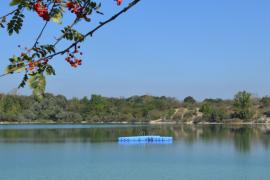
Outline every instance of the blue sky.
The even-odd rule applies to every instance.
[[[246,90],[259,96],[270,95],[269,71],[270,65],[270,0],[188,0],[157,1],[143,0],[140,4],[126,14],[96,33],[94,37],[84,42],[82,48],[84,53],[83,66],[73,70],[60,55],[51,62],[56,68],[57,75],[48,78],[47,91],[56,94],[63,94],[69,97],[81,97],[93,94],[100,94],[106,96],[127,96],[144,94],[173,96],[182,99],[190,94],[199,100],[210,97],[232,98],[237,91]],[[9,37],[5,30],[0,30],[0,39],[3,44],[0,47],[1,56],[0,65],[2,72],[8,63],[8,58],[13,54],[20,53],[16,45],[31,46],[42,25],[39,18],[33,13],[27,15],[24,31],[18,36]],[[21,75],[12,75],[0,79],[0,92],[8,92],[18,85]],[[115,6],[114,1],[103,1],[103,10],[106,14],[98,19],[105,19],[122,8]],[[51,23],[42,42],[48,42],[59,33],[56,25]],[[96,25],[97,21],[93,20],[92,24],[76,26],[84,32]],[[8,9],[8,3],[1,3],[0,14],[4,14]],[[19,90],[19,94],[30,94],[29,88]],[[65,20],[70,21],[69,15]],[[63,47],[63,43],[59,48]]]

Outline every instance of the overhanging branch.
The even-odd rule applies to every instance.
[[[41,58],[35,62],[39,62],[42,61],[46,59],[51,59],[56,56],[58,55],[62,55],[69,50],[74,47],[78,44],[83,41],[88,37],[92,37],[96,31],[97,31],[104,26],[108,24],[116,19],[121,15],[125,13],[133,7],[142,0],[133,0],[132,2],[127,5],[129,6],[127,6],[117,13],[105,21],[104,22],[100,22],[100,24],[96,27],[90,31],[83,35],[83,36],[82,40],[80,40],[76,41],[69,46],[63,50],[50,55],[43,58]],[[0,78],[6,76],[6,75],[14,73],[15,72],[8,72],[1,75],[0,74]],[[58,42],[57,40],[57,43],[53,45],[55,46]],[[46,25],[45,26],[46,28]],[[43,30],[42,31],[43,33]]]
[[[70,49],[74,47],[79,43],[86,39],[88,36],[92,37],[95,32],[104,26],[118,18],[121,15],[125,13],[139,2],[142,0],[135,0],[132,2],[126,7],[116,14],[112,16],[112,17],[107,20],[103,22],[99,22],[101,23],[96,27],[84,35],[82,40],[75,41],[75,42],[65,49],[61,51],[55,53],[44,58],[43,58],[39,60],[50,59],[58,55],[63,54]]]

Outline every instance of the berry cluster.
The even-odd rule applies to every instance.
[[[36,70],[34,69],[40,65],[46,65],[47,64],[49,60],[47,59],[42,59],[42,61],[38,60],[40,61],[32,61],[28,63],[28,69],[27,70],[31,71]]]
[[[120,6],[122,4],[122,0],[116,0],[117,5]]]
[[[68,56],[64,59],[71,65],[71,66],[75,68],[80,65],[82,64],[82,60],[76,57],[76,54],[80,53],[78,54],[83,55],[83,53],[78,50],[80,47],[81,46],[76,47],[76,45],[73,52],[68,51],[66,52]]]
[[[82,13],[83,9],[77,1],[71,2],[73,1],[68,1],[67,3],[66,1],[66,6],[68,9],[69,10],[73,13],[77,15],[80,13]]]
[[[87,16],[86,7],[83,7],[75,0],[72,1],[70,0],[67,3],[66,1],[66,6],[69,11],[71,11],[71,13],[74,13],[77,17],[78,18],[84,18],[85,21],[89,22],[92,20],[88,17]]]
[[[29,62],[28,66],[28,70],[31,71],[33,71],[35,68],[36,67],[38,66],[38,62]]]
[[[39,16],[43,18],[43,20],[48,21],[50,20],[50,15],[49,17],[48,8],[40,1],[36,1],[38,2],[34,5],[34,9],[38,14]]]
[[[40,65],[44,65],[48,64],[48,60],[49,61],[47,58],[43,59],[39,59],[35,61],[31,59],[28,58],[31,56],[32,49],[28,49],[26,46],[24,49],[24,52],[21,53],[20,56],[21,61],[24,62],[26,61],[27,62],[27,66],[25,70],[30,71],[32,71],[36,70],[36,66],[37,67]],[[20,45],[17,46],[21,49],[22,49]]]

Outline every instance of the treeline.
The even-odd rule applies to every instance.
[[[146,122],[157,118],[169,119],[172,114],[179,105],[179,101],[174,98],[165,97],[141,96],[135,96],[128,98],[109,98],[98,95],[92,95],[90,99],[86,97],[80,99],[76,98],[68,99],[61,95],[55,96],[51,94],[46,94],[44,98],[40,101],[39,101],[32,96],[22,96],[8,95],[0,94],[0,121],[17,122],[29,122],[52,121],[61,123],[62,122],[81,122],[83,121],[91,123],[100,122],[121,122],[125,121],[130,122]]]
[[[142,96],[134,96],[127,98],[113,98],[103,97],[99,95],[93,95],[89,98],[85,97],[81,99],[76,98],[68,99],[61,95],[46,94],[42,100],[38,100],[33,96],[21,96],[0,94],[0,122],[54,122],[58,123],[71,122],[75,123],[86,122],[90,123],[105,122],[127,122],[131,123],[136,122],[162,122],[166,121],[198,123],[203,122],[228,122],[247,121],[266,122],[270,116],[270,97],[262,97],[264,98],[253,97],[252,94],[245,91],[243,91],[236,94],[233,100],[213,99],[206,99],[202,102],[198,102],[191,96],[187,97],[182,101],[169,97],[158,97],[146,95]]]

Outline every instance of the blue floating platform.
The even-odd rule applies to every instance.
[[[118,138],[118,142],[122,144],[143,144],[147,143],[160,144],[171,144],[173,141],[173,137],[157,136],[132,136],[128,137],[120,137]]]

